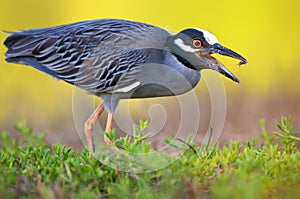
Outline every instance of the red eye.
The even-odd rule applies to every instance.
[[[192,44],[194,48],[201,48],[202,47],[202,43],[201,40],[197,39],[196,39],[192,41]]]

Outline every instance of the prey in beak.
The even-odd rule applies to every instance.
[[[237,77],[232,74],[224,65],[211,55],[214,54],[218,54],[234,58],[240,60],[240,61],[238,64],[239,66],[247,63],[247,61],[244,57],[237,53],[217,43],[214,44],[209,46],[210,47],[204,48],[200,51],[196,52],[198,55],[199,56],[208,59],[208,63],[207,63],[211,69],[218,71],[218,72],[234,81],[239,83],[240,82]]]
[[[231,57],[240,61],[238,64],[239,66],[247,63],[247,61],[244,57],[230,49],[227,48],[221,45],[215,36],[211,33],[205,30],[201,29],[186,29],[174,36],[175,52],[179,54],[195,67],[196,70],[209,69],[215,70],[225,76],[234,81],[239,83],[238,78],[231,73],[222,63],[212,56],[212,54],[218,54],[226,56]]]

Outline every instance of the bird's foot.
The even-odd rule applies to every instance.
[[[112,147],[113,143],[110,138],[106,135],[104,135],[104,140],[106,144],[110,147]]]

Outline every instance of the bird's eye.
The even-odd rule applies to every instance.
[[[202,47],[202,43],[201,40],[197,39],[196,39],[192,41],[192,44],[194,48],[201,48]]]

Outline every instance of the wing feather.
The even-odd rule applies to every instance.
[[[60,26],[50,28],[34,29],[16,32],[9,36],[4,43],[8,49],[6,53],[6,61],[11,62],[20,63],[30,65],[55,77],[94,93],[112,92],[121,87],[126,87],[134,82],[134,76],[139,73],[139,66],[147,61],[147,53],[142,49],[149,48],[162,48],[163,43],[170,34],[166,31],[154,26],[142,23],[123,20],[105,19],[103,20],[97,20],[81,22]]]

